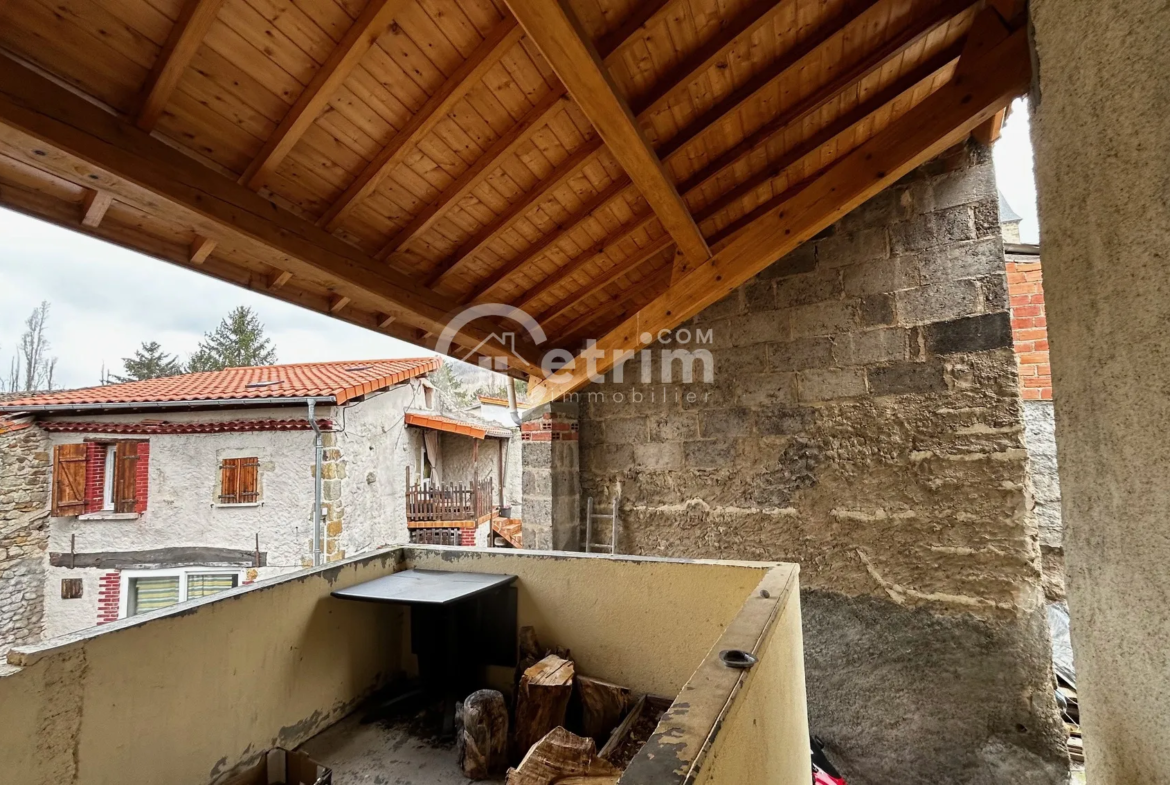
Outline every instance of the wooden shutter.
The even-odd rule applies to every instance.
[[[243,459],[237,458],[221,459],[220,469],[221,470],[219,504],[233,504],[238,503],[239,493],[239,487],[240,465]]]
[[[259,501],[258,473],[259,461],[256,457],[221,459],[220,468],[221,469],[219,504],[237,504],[254,503]]]
[[[78,515],[84,512],[85,500],[85,491],[86,459],[87,449],[85,443],[57,445],[54,450],[52,504],[51,515],[56,516],[67,516]]]
[[[238,476],[238,503],[254,503],[259,501],[258,476],[259,461],[256,457],[241,459]]]
[[[114,492],[115,512],[120,513],[132,513],[136,511],[137,503],[137,478],[138,442],[132,441],[117,441],[116,445],[115,462]]]

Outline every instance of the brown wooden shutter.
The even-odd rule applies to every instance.
[[[238,478],[238,503],[254,503],[259,501],[258,476],[259,461],[257,457],[240,459]]]
[[[243,458],[221,459],[220,469],[221,470],[219,504],[231,504],[238,503],[240,484],[240,465]]]
[[[56,516],[67,516],[78,515],[84,512],[85,500],[86,455],[87,451],[85,443],[59,445],[54,448],[54,456],[52,506],[51,515]]]
[[[129,513],[136,512],[137,502],[137,476],[138,442],[132,441],[116,441],[114,489],[115,513]]]

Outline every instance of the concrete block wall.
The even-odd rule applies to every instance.
[[[1053,703],[1036,529],[1025,511],[1024,428],[1012,342],[996,190],[989,152],[975,145],[958,148],[914,173],[686,324],[696,341],[702,330],[714,367],[713,383],[642,385],[639,380],[592,385],[580,394],[582,497],[622,494],[621,551],[651,555],[795,561],[801,564],[811,730],[825,738],[852,785],[883,785],[909,778],[951,783],[1064,783],[1068,765]]]
[[[526,410],[521,424],[522,476],[522,537],[526,549],[575,551],[581,549],[580,514],[580,471],[578,445],[578,405],[570,402],[554,402]]]
[[[48,515],[51,450],[44,433],[33,425],[0,434],[0,663],[8,649],[15,645],[39,641],[44,629],[44,562],[48,541]]]

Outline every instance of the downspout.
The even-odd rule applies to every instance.
[[[518,411],[516,389],[515,387],[516,381],[514,377],[508,376],[507,392],[508,406],[510,415],[514,423],[518,426],[521,424],[521,418]]]
[[[309,423],[315,434],[314,445],[314,458],[315,462],[314,481],[314,503],[312,519],[313,525],[312,548],[312,558],[314,566],[320,566],[322,562],[322,522],[321,518],[322,498],[322,480],[323,446],[322,434],[315,417],[315,400],[309,399],[307,403]]]

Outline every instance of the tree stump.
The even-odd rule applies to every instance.
[[[592,739],[577,736],[561,727],[556,727],[533,745],[517,767],[508,771],[505,785],[550,785],[564,782],[570,778],[583,778],[577,782],[606,783],[615,783],[620,771],[608,762],[598,757],[596,747]]]
[[[460,708],[456,740],[458,763],[465,777],[472,780],[484,780],[503,773],[507,766],[508,712],[504,698],[500,692],[486,689],[474,692],[465,699]]]
[[[513,758],[517,759],[525,755],[533,745],[555,728],[564,724],[574,678],[574,663],[550,654],[524,672],[517,690]]]
[[[575,687],[581,707],[582,733],[599,744],[604,744],[613,730],[621,723],[632,703],[632,697],[629,689],[618,685],[583,676],[575,676]]]

